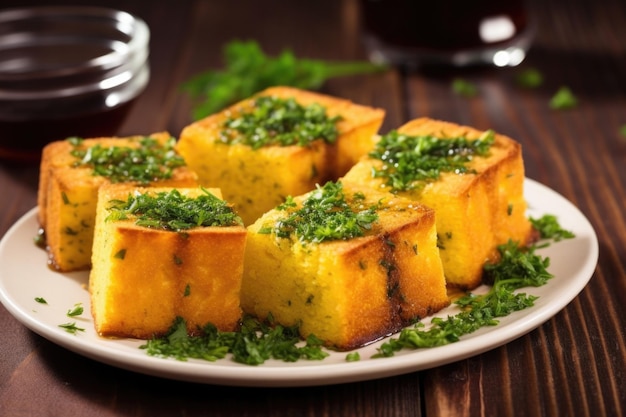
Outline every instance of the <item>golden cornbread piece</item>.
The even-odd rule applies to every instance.
[[[372,191],[365,194],[354,194],[349,190],[344,190],[346,199],[356,212],[374,206],[379,219],[361,236],[345,239],[316,242],[303,241],[296,236],[282,237],[268,231],[288,215],[302,206],[304,200],[321,189],[309,194],[294,198],[297,206],[284,210],[279,208],[269,211],[248,228],[248,240],[245,257],[241,301],[244,312],[263,318],[269,315],[278,323],[288,326],[300,323],[301,336],[316,335],[328,346],[343,350],[359,347],[393,333],[414,321],[434,313],[449,304],[441,262],[436,244],[435,214],[433,210],[407,200]]]
[[[112,200],[125,200],[129,194],[155,194],[172,191],[168,188],[138,188],[125,184],[110,184],[100,187],[99,194],[93,252],[93,265],[89,279],[92,314],[97,332],[103,336],[128,337],[144,339],[166,334],[177,317],[185,319],[189,335],[199,333],[201,328],[210,322],[223,331],[234,331],[242,315],[239,300],[246,236],[246,230],[242,225],[199,227],[178,231],[139,226],[135,222],[136,216],[123,220],[106,220],[111,213],[108,208]],[[176,189],[183,196],[196,198],[206,192],[196,187]],[[210,189],[210,193],[221,199],[219,190]]]
[[[108,149],[115,147],[122,148],[140,148],[145,136],[135,136],[124,138],[101,138],[85,139],[77,148],[68,140],[53,142],[45,147],[42,154],[38,195],[38,220],[45,233],[50,265],[60,271],[84,270],[90,268],[97,195],[99,187],[112,181],[109,177],[94,174],[94,169],[90,166],[75,166],[79,159],[71,154],[74,149],[84,150],[97,146]],[[197,186],[197,176],[184,165],[173,169],[171,177],[154,180],[149,183],[165,186]],[[166,133],[156,133],[148,137],[162,148],[172,137]]]
[[[262,214],[281,203],[287,195],[299,195],[311,190],[319,183],[323,183],[344,174],[357,160],[372,148],[374,136],[381,125],[384,115],[384,110],[355,104],[347,100],[288,87],[271,87],[222,111],[185,127],[181,134],[177,149],[192,169],[198,174],[200,183],[208,187],[218,187],[222,189],[226,200],[232,202],[245,224],[250,224]],[[336,125],[339,135],[334,143],[330,144],[321,139],[316,140],[305,146],[294,145],[286,146],[271,145],[254,149],[248,145],[239,143],[227,144],[219,139],[224,123],[228,118],[251,112],[256,98],[269,96],[287,100],[292,98],[302,106],[317,104],[324,107],[329,117],[342,116]]]
[[[511,239],[525,245],[531,237],[531,226],[526,215],[526,203],[523,193],[524,172],[521,145],[512,139],[501,134],[494,134],[494,142],[485,156],[474,156],[467,164],[467,173],[443,172],[437,180],[426,183],[423,187],[402,191],[393,190],[384,177],[374,177],[372,171],[384,166],[382,160],[369,157],[365,158],[353,167],[341,180],[364,189],[386,190],[433,208],[436,213],[438,240],[447,284],[469,290],[481,284],[484,262],[495,260],[498,255],[497,246]],[[486,133],[470,127],[424,118],[420,118],[409,122],[398,129],[398,133],[414,136],[431,135],[442,139],[463,137],[474,141]]]

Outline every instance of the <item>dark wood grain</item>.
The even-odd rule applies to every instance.
[[[414,117],[427,116],[502,132],[522,142],[527,175],[562,194],[583,212],[597,232],[601,253],[596,271],[586,288],[561,312],[527,335],[476,357],[428,370],[374,381],[308,388],[236,388],[187,383],[156,378],[125,371],[84,358],[55,345],[24,328],[0,306],[0,416],[277,416],[626,416],[626,138],[619,131],[626,123],[626,8],[621,0],[594,2],[579,0],[531,1],[537,31],[533,47],[521,67],[506,69],[481,68],[460,72],[415,72],[392,70],[379,74],[330,80],[321,91],[387,110],[383,133]],[[355,0],[304,2],[274,0],[184,1],[103,0],[87,2],[125,9],[144,18],[151,27],[151,82],[119,133],[123,135],[167,130],[176,136],[191,119],[189,99],[178,90],[181,83],[199,71],[222,66],[221,47],[231,39],[256,39],[271,55],[289,47],[299,56],[337,60],[365,59],[366,54],[359,40],[358,5]],[[0,161],[0,236],[36,203],[38,166]],[[580,101],[576,109],[551,110],[549,99],[563,85],[570,87]],[[525,68],[538,68],[546,79],[541,87],[531,90],[518,87],[514,77]],[[451,81],[459,76],[477,85],[480,94],[470,99],[452,92]],[[46,3],[42,1],[4,1],[0,6]]]

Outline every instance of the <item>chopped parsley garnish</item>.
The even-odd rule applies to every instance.
[[[281,360],[287,362],[294,362],[300,359],[317,360],[323,359],[329,354],[322,349],[322,341],[312,335],[307,338],[304,346],[302,346],[297,326],[286,327],[269,323],[264,323],[249,317],[244,318],[239,331],[233,332],[223,332],[218,330],[211,323],[204,327],[200,336],[188,336],[186,324],[184,320],[178,317],[166,337],[150,339],[139,348],[144,349],[150,356],[170,357],[183,361],[192,358],[213,361],[224,358],[230,353],[234,361],[249,365],[259,365],[270,359]]]
[[[543,247],[535,244],[528,247],[520,246],[517,242],[510,241],[497,247],[501,258],[497,262],[485,264],[483,282],[491,286],[488,292],[482,295],[468,294],[453,302],[461,308],[461,313],[445,318],[436,317],[431,320],[432,326],[427,330],[421,321],[412,328],[406,328],[401,331],[398,338],[393,338],[381,345],[375,357],[388,357],[403,349],[414,349],[441,346],[458,341],[461,336],[471,333],[482,327],[498,325],[498,318],[532,306],[538,297],[514,291],[524,287],[537,287],[545,285],[553,276],[548,270],[550,260],[535,253],[536,248]],[[563,230],[558,224],[554,216],[544,216],[551,225],[550,230],[559,232],[542,234],[542,238],[557,241],[566,238],[573,238],[574,234]],[[543,246],[549,245],[544,241]]]
[[[576,107],[578,103],[578,101],[576,97],[570,88],[564,86],[559,88],[559,89],[550,100],[550,107],[553,109],[568,109]]]
[[[78,303],[80,304],[76,304],[72,309],[68,310],[66,314],[67,314],[68,317],[73,317],[82,315],[84,311],[82,304]]]
[[[77,334],[77,332],[81,331],[85,331],[85,329],[83,328],[77,327],[75,322],[71,322],[73,323],[69,323],[61,324],[58,326],[64,329],[69,333],[72,334]]]
[[[75,147],[70,153],[78,159],[73,166],[80,167],[87,166],[93,168],[93,175],[106,177],[113,183],[129,181],[134,181],[145,184],[164,179],[171,178],[174,169],[185,165],[183,158],[174,151],[175,139],[171,138],[163,144],[151,137],[142,137],[139,141],[139,147],[118,146],[104,147],[98,144],[88,148],[82,148],[83,141],[72,138],[67,140]]]
[[[242,220],[225,201],[218,198],[205,189],[201,189],[204,193],[196,197],[189,197],[182,194],[176,188],[166,192],[160,192],[155,195],[138,193],[129,195],[126,201],[120,200],[111,200],[108,209],[110,213],[106,221],[124,220],[131,218],[135,219],[135,224],[144,227],[156,228],[173,231],[185,230],[197,227],[226,226],[242,225]]]
[[[303,202],[301,208],[291,211],[296,205],[291,197],[287,198],[286,202],[277,208],[286,211],[287,215],[277,221],[270,227],[261,229],[259,233],[272,233],[281,238],[288,238],[295,235],[299,241],[317,243],[335,240],[346,240],[364,235],[365,231],[371,229],[373,223],[379,219],[375,207],[364,209],[360,207],[363,198],[362,194],[357,193],[353,198],[361,209],[355,209],[348,201],[344,192],[342,183],[330,181],[323,186],[317,186]]]
[[[503,317],[520,310],[533,306],[537,297],[523,293],[513,293],[519,288],[531,286],[537,287],[545,284],[553,276],[547,270],[549,263],[549,258],[543,258],[535,254],[533,247],[525,248],[519,246],[513,241],[498,247],[502,258],[497,264],[485,264],[485,273],[488,280],[492,280],[493,284],[487,293],[483,295],[468,294],[456,300],[455,304],[461,308],[461,313],[445,318],[432,318],[432,327],[427,330],[422,322],[411,328],[406,328],[401,331],[398,338],[393,338],[381,345],[375,357],[386,357],[393,356],[395,352],[406,348],[412,349],[441,346],[458,341],[461,336],[471,333],[482,327],[498,325],[498,317]]]
[[[43,304],[48,304],[46,300],[42,297],[35,297],[35,301],[38,303]]]
[[[541,239],[552,239],[556,241],[575,237],[573,233],[570,231],[563,229],[558,222],[557,218],[553,215],[544,215],[543,217],[537,218],[530,217],[529,219],[534,228],[538,231]]]
[[[542,73],[538,70],[534,68],[528,68],[516,75],[516,81],[519,86],[526,88],[535,88],[540,86],[543,82],[543,77]]]
[[[449,138],[439,138],[431,135],[413,136],[402,134],[394,130],[383,136],[369,155],[372,159],[377,159],[383,162],[382,167],[374,169],[373,174],[374,178],[383,178],[393,192],[420,189],[425,183],[437,180],[442,172],[453,172],[458,174],[471,173],[466,164],[476,156],[487,156],[491,147],[495,140],[495,133],[491,130],[485,131],[479,139],[471,140],[463,137]]]
[[[464,79],[460,78],[455,78],[452,83],[452,90],[457,94],[466,97],[475,97],[478,93],[478,89],[476,85]]]
[[[268,96],[261,96],[256,99],[252,108],[237,116],[229,118],[223,123],[219,138],[223,142],[229,144],[244,144],[256,149],[266,146],[289,146],[293,145],[306,146],[316,140],[323,140],[329,143],[334,143],[338,136],[336,122],[340,120],[340,116],[328,117],[325,108],[319,104],[301,105],[292,98],[284,99]]]

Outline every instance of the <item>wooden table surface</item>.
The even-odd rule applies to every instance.
[[[383,133],[417,116],[428,116],[485,129],[491,128],[517,139],[523,145],[527,176],[561,193],[584,213],[597,233],[600,248],[599,261],[594,276],[578,296],[545,324],[505,345],[465,360],[431,369],[383,379],[327,386],[274,388],[227,387],[174,381],[121,370],[74,354],[29,331],[0,306],[0,416],[304,416],[626,416],[626,215],[626,10],[623,1],[538,0],[531,3],[538,30],[527,60],[518,68],[429,73],[391,70],[381,74],[334,79],[326,83],[321,91],[388,110]],[[99,0],[88,3],[121,8],[144,18],[151,28],[152,81],[120,131],[121,135],[167,130],[176,136],[190,120],[190,103],[178,86],[196,72],[222,66],[221,48],[227,41],[255,39],[272,55],[290,47],[297,56],[334,60],[365,59],[366,55],[359,38],[356,0],[301,2],[272,0],[186,1]],[[38,166],[1,161],[0,166],[0,236],[36,203]],[[514,81],[515,75],[524,68],[537,68],[545,77],[544,85],[530,91],[519,88]],[[569,86],[580,102],[574,109],[552,110],[548,103],[559,86]],[[477,86],[479,95],[468,99],[452,92],[451,82],[459,76]],[[36,1],[2,1],[0,6],[25,5]]]

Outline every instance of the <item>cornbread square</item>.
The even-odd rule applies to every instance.
[[[70,153],[76,148],[68,140],[52,142],[43,149],[38,194],[38,219],[41,227],[44,231],[50,266],[59,271],[87,270],[91,264],[91,250],[93,239],[97,194],[99,187],[112,181],[108,177],[93,174],[93,168],[86,166],[74,166],[78,159]],[[97,146],[109,149],[117,147],[139,148],[144,135],[122,138],[95,138],[83,140],[78,149],[87,149]],[[196,175],[185,166],[173,169],[171,177],[150,182],[164,186],[193,186],[198,184]],[[166,133],[156,133],[149,136],[162,146],[172,137]]]
[[[495,261],[498,255],[497,245],[505,243],[510,239],[526,245],[531,237],[531,225],[526,215],[526,203],[523,192],[524,172],[521,145],[507,136],[496,134],[487,156],[475,156],[468,164],[466,173],[443,172],[437,181],[426,183],[425,187],[406,191],[393,191],[384,178],[374,178],[372,171],[384,166],[381,160],[368,157],[356,164],[341,181],[366,189],[386,190],[433,208],[436,212],[438,241],[446,279],[449,286],[472,290],[481,283],[484,263],[488,261]],[[409,122],[398,129],[399,133],[413,136],[432,135],[443,140],[456,137],[464,137],[471,140],[479,139],[485,132],[473,128],[426,118],[420,118]]]
[[[154,194],[172,190],[168,188],[139,188],[126,184],[108,184],[101,187],[99,192],[93,252],[93,265],[89,279],[92,314],[97,332],[103,336],[126,337],[145,339],[166,334],[178,316],[186,321],[189,335],[197,334],[209,322],[222,331],[235,331],[241,316],[239,298],[243,268],[243,260],[247,231],[242,225],[198,227],[179,232],[136,225],[133,217],[123,220],[106,220],[110,213],[107,208],[112,200],[125,200],[129,194]],[[199,188],[177,188],[183,196],[196,197],[204,192]],[[210,193],[221,199],[220,190],[210,189]]]
[[[357,201],[351,190],[343,189],[355,210],[375,205],[379,220],[362,236],[344,240],[325,241],[320,243],[303,242],[296,237],[283,238],[266,231],[289,213],[278,209],[270,210],[248,228],[248,241],[245,255],[241,302],[244,312],[263,318],[270,316],[278,323],[288,326],[299,323],[302,338],[312,334],[323,340],[326,345],[342,351],[365,345],[397,331],[408,324],[434,313],[449,304],[442,267],[436,240],[435,215],[433,210],[405,199],[370,191],[364,195],[365,199]],[[310,194],[294,198],[297,205],[295,211]]]
[[[344,174],[353,164],[373,146],[373,137],[382,123],[384,110],[355,104],[347,100],[293,88],[280,86],[269,88],[220,112],[192,124],[183,129],[177,147],[178,152],[184,157],[190,167],[198,174],[200,183],[208,187],[218,187],[222,189],[226,200],[232,202],[245,224],[251,224],[262,214],[283,202],[287,195],[299,195],[311,190],[319,183],[323,183]],[[222,126],[228,118],[250,112],[254,105],[255,98],[269,96],[285,99],[293,98],[300,105],[306,106],[316,103],[324,107],[329,117],[342,116],[336,124],[339,134],[335,143],[329,144],[320,139],[307,146],[266,146],[256,149],[244,144],[226,144],[219,139]]]

